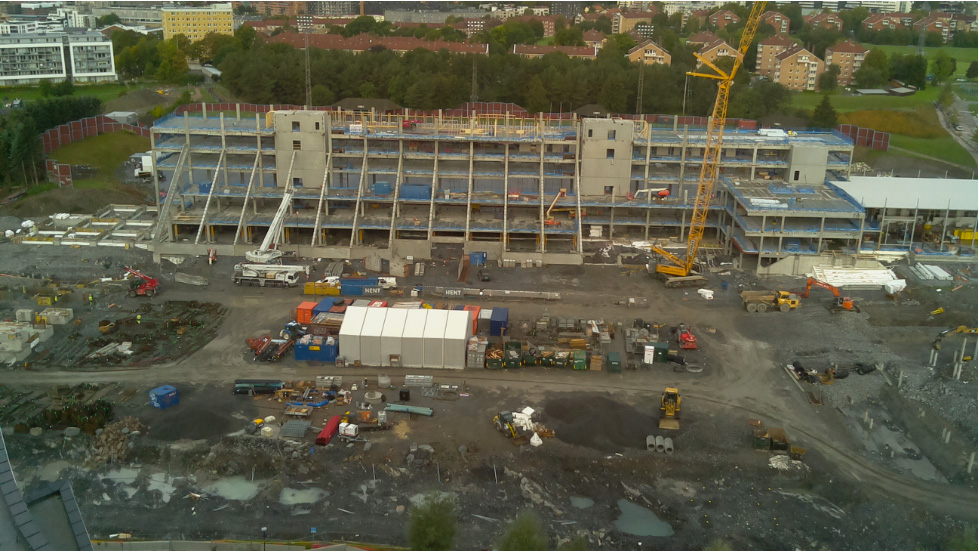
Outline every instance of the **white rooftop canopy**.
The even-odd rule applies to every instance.
[[[979,181],[965,179],[917,178],[881,177],[862,177],[852,176],[849,181],[830,181],[833,185],[838,187],[851,196],[865,208],[891,208],[931,210],[944,210],[948,208],[954,210],[979,211]]]

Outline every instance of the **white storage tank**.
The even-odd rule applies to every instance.
[[[402,366],[412,368],[422,368],[424,365],[424,333],[428,315],[432,311],[427,309],[418,309],[416,310],[408,310],[402,337]]]
[[[424,357],[423,368],[438,369],[443,368],[443,346],[445,330],[448,318],[448,310],[429,310],[424,332]]]
[[[392,308],[387,310],[384,326],[382,330],[380,348],[381,366],[390,366],[390,359],[392,355],[402,355],[402,337],[407,317],[410,312],[409,310]]]
[[[343,357],[350,363],[361,360],[361,333],[363,325],[367,312],[367,308],[359,307],[349,306],[345,312],[338,337],[340,341],[339,346],[339,355]]]
[[[381,337],[388,309],[379,307],[371,308],[369,306],[361,332],[361,364],[368,366],[381,366],[382,362],[381,349]]]
[[[444,334],[443,351],[443,367],[447,369],[464,369],[466,365],[466,348],[468,339],[471,335],[472,323],[471,312],[454,310],[449,312]]]

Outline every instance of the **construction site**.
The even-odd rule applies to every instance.
[[[623,119],[515,119],[504,113],[459,117],[202,104],[156,121],[141,171],[157,205],[109,205],[97,213],[1,218],[0,295],[0,526],[4,549],[304,549],[334,544],[356,547],[412,547],[404,531],[414,510],[435,495],[452,500],[457,522],[455,549],[492,549],[520,512],[534,512],[552,549],[975,549],[977,514],[977,326],[976,181],[851,177],[852,142],[836,134],[724,127],[731,73],[720,72],[716,109],[705,127]],[[765,3],[757,3],[740,46],[747,51]]]

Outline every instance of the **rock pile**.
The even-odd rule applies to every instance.
[[[132,438],[138,435],[146,427],[134,417],[127,417],[119,421],[107,425],[97,433],[93,445],[93,451],[88,460],[90,464],[97,466],[110,461],[118,462],[124,460],[132,447]]]

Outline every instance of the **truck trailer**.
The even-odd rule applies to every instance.
[[[308,267],[292,265],[258,264],[240,263],[235,266],[234,282],[238,284],[256,286],[292,287],[297,285],[301,276],[308,273]]]

